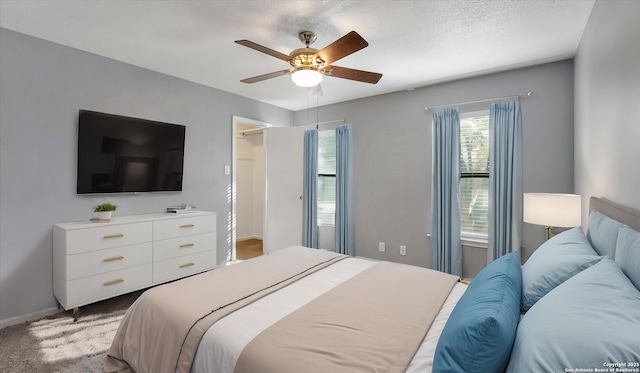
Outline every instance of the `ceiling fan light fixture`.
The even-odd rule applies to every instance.
[[[322,74],[318,70],[307,68],[300,68],[295,70],[292,74],[292,81],[297,85],[301,87],[313,87],[319,84],[322,80]]]
[[[285,75],[292,75],[292,80],[296,85],[307,88],[318,85],[322,80],[324,75],[372,84],[377,84],[383,74],[335,66],[333,63],[368,46],[367,42],[356,32],[352,31],[320,50],[309,47],[315,39],[315,33],[308,31],[304,31],[298,34],[305,47],[293,50],[288,55],[247,40],[235,40],[236,43],[287,62],[291,68],[257,76],[240,81],[250,84]]]

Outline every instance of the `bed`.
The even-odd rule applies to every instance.
[[[349,257],[322,250],[294,247],[147,290],[128,310],[113,341],[104,368],[108,372],[393,372],[538,372],[618,371],[640,372],[640,216],[640,212],[601,199],[591,198],[588,233],[576,228],[560,233],[538,248],[522,267],[517,252],[505,255],[484,268],[468,286],[452,275],[414,266]]]

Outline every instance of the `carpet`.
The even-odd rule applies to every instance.
[[[80,318],[74,323],[71,311],[65,311],[36,321],[23,323],[0,329],[0,373],[25,372],[79,372],[102,372],[106,354],[126,310],[143,291],[138,291],[85,306],[80,308]]]
[[[33,373],[66,372],[71,373],[102,372],[106,355],[124,314],[131,304],[142,294],[143,290],[134,292],[81,307],[79,319],[74,323],[71,310],[57,313],[33,322],[27,322],[0,329],[0,373],[6,373]],[[263,254],[262,240],[252,239],[237,242],[237,259],[244,260]]]

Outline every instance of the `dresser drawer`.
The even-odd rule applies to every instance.
[[[152,264],[146,264],[141,266],[137,266],[70,281],[67,283],[68,295],[66,305],[66,309],[77,307],[84,304],[93,302],[149,286],[152,284]]]
[[[205,215],[203,216],[193,216],[153,221],[153,236],[154,240],[160,240],[184,236],[191,235],[215,232],[216,228],[216,215]]]
[[[67,256],[67,280],[72,280],[84,277],[150,263],[152,262],[152,242],[146,243],[88,252],[79,254],[75,254]]]
[[[54,224],[53,229],[53,294],[65,309],[75,308],[120,295],[215,268],[216,262],[216,213],[204,211],[198,211],[193,213],[181,215],[163,213],[121,216],[108,223],[95,223],[88,221],[82,221]]]
[[[215,250],[216,240],[216,233],[206,233],[203,234],[173,238],[153,242],[153,260],[156,261],[168,259],[191,254],[199,252]]]
[[[121,246],[132,245],[152,241],[152,222],[142,222],[140,223],[114,225],[106,225],[103,227],[90,228],[67,231],[66,238],[66,245],[67,254],[74,254]]]
[[[216,251],[205,251],[207,252],[198,253],[166,260],[154,262],[153,271],[153,282],[156,283],[163,282],[197,273],[214,267],[216,263]]]

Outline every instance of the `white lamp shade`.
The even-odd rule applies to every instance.
[[[528,223],[553,227],[573,227],[581,225],[581,196],[573,194],[535,193],[524,193],[524,221]]]
[[[318,85],[322,80],[322,75],[319,71],[311,69],[300,69],[293,72],[292,77],[293,82],[297,85],[301,87],[312,87]]]

